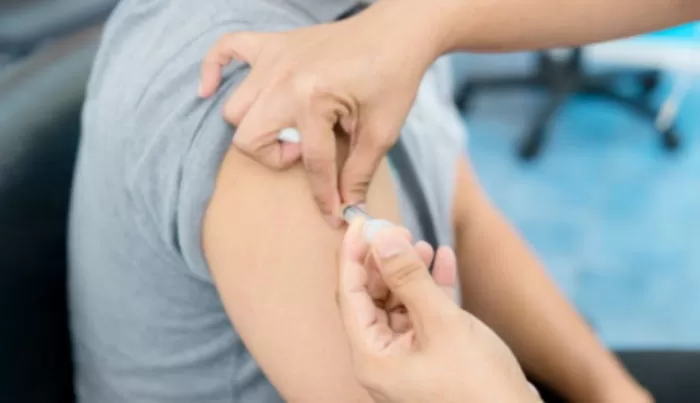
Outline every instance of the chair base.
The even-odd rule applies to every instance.
[[[518,148],[518,156],[524,160],[532,160],[540,154],[546,141],[548,127],[553,118],[569,97],[580,94],[591,95],[615,102],[635,112],[643,118],[653,123],[657,116],[657,109],[651,106],[650,95],[657,87],[660,80],[660,72],[656,70],[648,70],[637,72],[622,71],[598,75],[584,74],[582,67],[582,50],[576,47],[569,58],[563,62],[556,60],[547,52],[540,52],[537,73],[530,76],[520,76],[471,80],[466,83],[457,91],[456,104],[463,111],[468,109],[478,91],[511,89],[542,88],[549,90],[549,98],[546,104],[538,113]],[[623,95],[615,90],[615,84],[619,79],[631,77],[640,84],[641,93],[636,96]],[[673,126],[659,132],[662,145],[668,151],[678,150],[680,144],[680,139]]]

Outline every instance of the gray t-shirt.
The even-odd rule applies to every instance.
[[[69,248],[70,264],[69,289],[78,400],[83,403],[276,402],[281,400],[245,348],[225,312],[206,265],[201,245],[201,223],[221,162],[231,140],[232,130],[219,114],[224,101],[248,71],[243,65],[227,67],[222,89],[213,99],[201,100],[196,95],[200,63],[207,50],[223,33],[242,30],[280,31],[332,20],[353,4],[348,0],[122,0],[106,27],[88,89],[71,211]],[[419,173],[442,244],[451,244],[450,214],[456,161],[463,151],[461,123],[442,82],[444,65],[437,65],[427,74],[402,136]],[[420,233],[404,192],[399,188],[400,207],[406,225],[420,238]]]

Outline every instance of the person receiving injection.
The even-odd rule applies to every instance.
[[[331,225],[341,226],[341,204],[362,202],[366,197],[368,185],[382,158],[395,143],[417,93],[421,77],[438,56],[453,51],[499,52],[575,46],[649,32],[700,19],[700,0],[575,0],[571,1],[541,0],[508,1],[504,0],[381,0],[359,15],[341,22],[326,23],[279,33],[234,32],[226,35],[214,45],[203,62],[199,96],[212,96],[221,81],[221,68],[233,59],[250,64],[252,71],[225,105],[224,118],[238,128],[233,143],[239,150],[267,166],[282,170],[302,158],[314,200]],[[362,268],[363,258],[370,249],[379,254],[386,236],[399,242],[398,235],[381,230],[370,248],[359,235],[357,224],[347,231],[340,267],[340,306],[355,358],[358,378],[379,402],[523,402],[536,401],[511,353],[490,330],[468,313],[457,308],[435,291],[441,283],[430,285],[424,247],[408,248],[408,241],[401,242],[402,253],[388,255],[379,265],[387,284],[407,308],[415,333],[410,337],[397,337],[386,327],[372,327],[377,310],[362,292],[367,275]],[[337,176],[333,130],[339,126],[348,134],[352,146],[347,161]],[[293,146],[277,140],[279,131],[292,127],[299,129],[303,142]],[[436,258],[435,275],[450,271],[451,253],[441,249]],[[642,392],[638,401],[652,401],[651,396]],[[592,396],[579,395],[576,400],[591,401]],[[502,390],[507,396],[488,395]]]

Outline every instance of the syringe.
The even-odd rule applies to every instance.
[[[357,205],[348,205],[343,209],[342,214],[343,219],[349,224],[354,218],[362,217],[365,221],[363,231],[363,235],[366,241],[370,242],[375,234],[381,229],[393,227],[395,224],[387,220],[374,218],[368,214],[361,208]]]
[[[366,240],[370,242],[375,234],[381,229],[394,226],[394,224],[387,220],[374,218],[365,212],[362,208],[357,205],[348,205],[343,209],[342,216],[344,220],[349,224],[354,219],[361,216],[365,221],[363,230],[363,234]],[[300,133],[294,128],[285,128],[278,133],[277,140],[290,143],[300,143],[301,139]]]

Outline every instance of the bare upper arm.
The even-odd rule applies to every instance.
[[[335,303],[336,275],[336,255],[343,232],[330,228],[316,208],[301,166],[282,172],[270,171],[231,147],[220,170],[215,191],[205,217],[203,232],[203,245],[210,269],[228,314],[250,351],[270,380],[286,400],[296,402],[358,402],[370,401],[368,396],[354,380],[349,353]],[[396,220],[398,212],[391,185],[388,166],[384,163],[375,177],[368,198],[368,207],[373,214]]]

